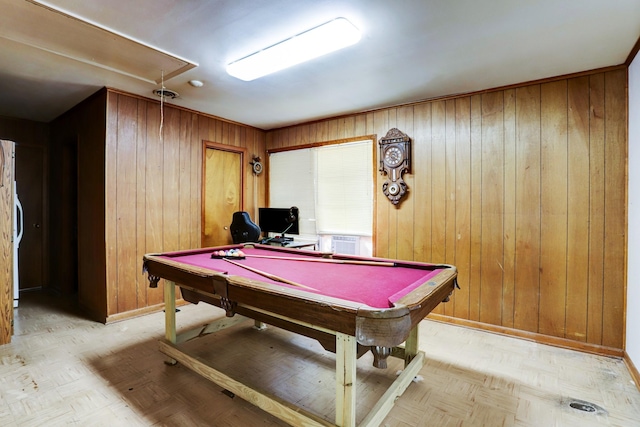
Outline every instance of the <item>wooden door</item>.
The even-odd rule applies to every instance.
[[[19,263],[19,289],[26,289],[44,287],[44,244],[45,232],[44,199],[45,154],[44,147],[16,144],[15,166],[17,194],[22,205],[24,214],[24,233],[20,243],[18,255]]]
[[[202,236],[201,242],[203,247],[222,245],[233,243],[229,228],[234,212],[243,210],[243,184],[245,149],[208,142],[205,142],[203,159]]]
[[[14,204],[13,193],[14,171],[14,142],[0,140],[0,258],[6,261],[0,265],[0,345],[10,343],[13,330],[13,226]]]

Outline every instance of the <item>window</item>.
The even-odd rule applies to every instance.
[[[371,140],[352,143],[318,147],[315,151],[316,171],[316,200],[317,234],[343,234],[371,236],[372,232],[373,189],[372,176],[372,151]]]
[[[353,235],[370,237],[372,233],[373,219],[373,139],[364,140],[270,153],[269,161],[269,206],[274,207],[284,207],[297,206],[300,211],[300,234],[315,238],[319,235]]]

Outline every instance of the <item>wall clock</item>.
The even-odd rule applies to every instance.
[[[263,165],[261,162],[261,158],[257,156],[254,156],[252,162],[250,162],[253,171],[256,175],[260,175],[262,173],[263,169]]]
[[[387,131],[387,135],[379,140],[380,154],[380,171],[388,176],[382,187],[383,192],[394,205],[398,204],[407,191],[407,184],[402,180],[402,175],[410,170],[410,139],[407,135],[396,128]]]

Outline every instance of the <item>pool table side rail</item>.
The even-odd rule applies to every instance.
[[[338,260],[346,260],[376,262],[390,262],[400,267],[429,269],[440,268],[455,268],[453,265],[441,263],[430,263],[417,261],[399,260],[387,258],[375,257],[368,257],[355,255],[316,251],[311,250],[272,246],[255,243],[245,243],[241,244],[233,244],[222,246],[202,248],[198,248],[187,250],[182,250],[159,253],[151,253],[146,255],[151,255],[169,257],[175,257],[205,253],[210,253],[216,250],[243,249],[249,247],[266,250],[273,252],[278,252],[285,256],[288,254],[295,255],[302,255],[320,258],[326,258]]]
[[[363,304],[320,295],[293,288],[253,280],[238,276],[230,276],[194,266],[179,263],[166,258],[151,255],[145,257],[145,269],[149,274],[175,283],[183,289],[183,296],[188,302],[196,303],[201,300],[225,309],[220,299],[224,298],[233,301],[241,301],[244,307],[255,307],[279,315],[296,319],[303,322],[320,325],[332,330],[351,335],[355,334],[355,318]],[[246,308],[238,309],[238,313],[250,316]],[[408,315],[406,309],[397,315]],[[185,294],[184,289],[191,292]]]
[[[360,302],[355,302],[306,291],[302,289],[247,278],[192,265],[171,260],[166,254],[148,254],[143,257],[144,271],[157,279],[162,278],[198,290],[219,295],[232,300],[247,301],[255,301],[255,305],[260,307],[271,302],[270,296],[278,299],[286,298],[287,304],[277,301],[266,309],[276,312],[289,309],[298,310],[314,305],[319,311],[329,310],[331,312],[354,312],[360,317],[381,318],[387,319],[406,316],[410,312],[416,311],[423,312],[426,307],[434,308],[452,292],[456,282],[457,270],[452,266],[440,266],[441,271],[388,308],[375,308]],[[303,301],[303,307],[290,307],[296,301]],[[150,280],[150,287],[157,287],[157,282]],[[189,251],[189,253],[202,253],[206,250]],[[309,320],[313,320],[316,316],[311,314]]]

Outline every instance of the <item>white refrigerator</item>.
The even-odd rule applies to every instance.
[[[15,206],[15,211],[13,223],[13,248],[14,252],[13,261],[13,278],[14,294],[13,307],[17,309],[19,300],[19,283],[18,260],[18,253],[19,245],[23,235],[23,211],[22,206],[18,198],[16,186],[16,182],[14,180],[13,186]]]

